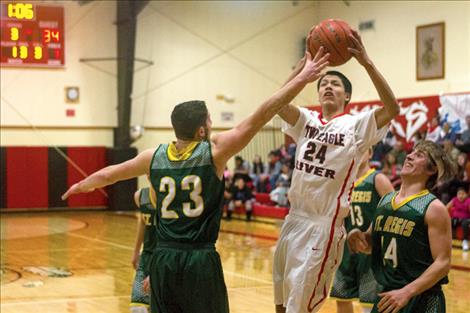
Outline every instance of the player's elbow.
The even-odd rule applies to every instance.
[[[400,108],[398,103],[394,97],[392,100],[391,98],[386,107],[386,110],[390,118],[392,119],[397,116],[400,112]]]
[[[440,270],[441,275],[439,276],[444,277],[450,272],[451,266],[451,261],[450,257],[445,257],[447,258],[442,258],[439,260],[441,271]]]

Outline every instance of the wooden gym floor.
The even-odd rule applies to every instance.
[[[76,212],[18,213],[5,213],[1,215],[1,313],[47,312],[52,313],[129,312],[128,304],[134,272],[130,263],[135,238],[136,220],[133,215],[101,211]],[[279,231],[279,222],[273,221],[247,223],[241,220],[234,220],[230,222],[223,221],[217,247],[222,259],[232,313],[274,313],[271,276],[273,251]],[[448,313],[467,313],[470,306],[470,260],[469,253],[464,253],[456,246],[453,251],[452,269],[450,273],[450,284],[445,287]],[[56,267],[72,273],[70,277],[55,277],[41,276],[38,272],[48,272],[46,267]],[[335,303],[329,299],[320,312],[335,312]],[[356,312],[360,312],[360,308],[355,306]]]

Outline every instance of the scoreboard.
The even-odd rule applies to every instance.
[[[40,4],[36,1],[26,2],[12,2],[2,1],[0,6],[1,20],[1,66],[28,67],[42,67],[59,68],[65,66],[64,55],[64,11],[63,7]]]

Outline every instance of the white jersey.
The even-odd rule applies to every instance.
[[[308,217],[313,216],[322,216],[334,218],[343,218],[348,215],[349,199],[363,153],[371,146],[379,141],[386,135],[388,126],[378,130],[373,110],[356,115],[344,114],[335,117],[328,122],[322,119],[321,113],[300,107],[300,117],[294,126],[284,123],[283,131],[295,140],[297,146],[295,160],[295,167],[289,192],[289,198],[291,205],[291,212],[297,215]]]

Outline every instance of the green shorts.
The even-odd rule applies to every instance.
[[[229,309],[227,291],[224,279],[220,257],[213,244],[191,244],[163,243],[159,242],[150,262],[151,302],[151,313],[205,313],[209,312],[220,313],[228,313]]]
[[[336,273],[330,293],[330,297],[339,300],[348,301],[359,300],[359,302],[367,304],[372,304],[376,302],[378,295],[382,288],[375,280],[371,267],[371,256],[362,254],[351,254],[346,246],[345,247],[342,262]]]
[[[411,299],[407,305],[398,312],[402,313],[446,313],[445,299],[443,291],[439,289],[432,289],[426,291],[419,295]],[[371,313],[379,313],[377,306],[379,299],[374,306]]]
[[[151,254],[144,252],[140,255],[138,267],[136,270],[136,272],[133,284],[131,298],[131,306],[150,305],[150,295],[144,292],[143,287],[143,283],[144,279],[148,276],[148,270],[147,270],[150,260]]]

